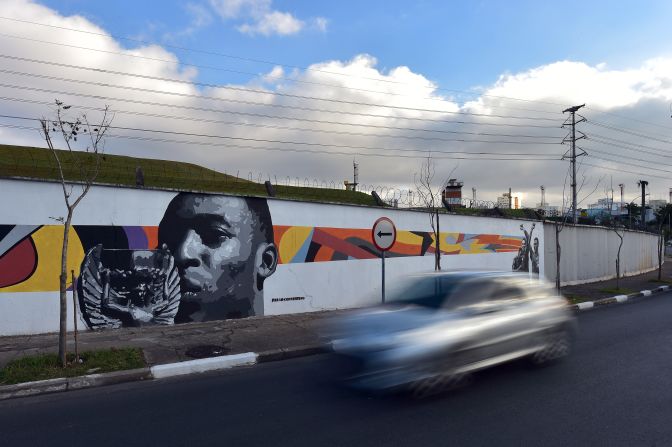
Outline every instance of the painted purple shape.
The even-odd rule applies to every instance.
[[[148,249],[148,240],[143,228],[144,227],[138,226],[123,226],[124,231],[126,234],[128,241],[128,248],[132,250]]]

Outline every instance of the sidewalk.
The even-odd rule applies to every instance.
[[[284,348],[318,347],[321,342],[317,333],[321,321],[340,311],[323,311],[301,314],[260,317],[254,317],[245,319],[183,324],[172,326],[148,326],[141,328],[128,328],[96,332],[90,331],[81,331],[78,335],[80,353],[91,350],[128,347],[135,347],[143,349],[148,366],[178,362],[200,358],[248,352],[259,352],[278,351],[280,357]],[[0,337],[0,368],[5,366],[9,361],[20,357],[44,353],[56,353],[58,349],[58,336],[54,333],[37,335]],[[68,352],[74,352],[73,334],[68,333]]]
[[[323,311],[300,314],[249,318],[245,319],[185,324],[173,326],[149,326],[141,328],[130,328],[97,332],[83,331],[79,332],[79,352],[109,348],[135,347],[143,349],[148,366],[152,366],[209,357],[249,352],[264,353],[277,351],[277,358],[301,348],[315,349],[324,342],[318,337],[318,329],[324,320],[341,311]],[[58,334],[44,334],[42,335],[0,337],[0,368],[15,358],[43,353],[57,353]],[[615,289],[615,279],[594,283],[563,287],[561,291],[575,302],[595,300],[620,294],[608,289]],[[646,274],[620,279],[621,289],[628,289],[634,292],[653,289],[666,283],[651,282],[657,277],[657,270]],[[662,278],[669,281],[672,277],[672,262],[663,265]],[[72,352],[74,347],[72,334],[68,334],[68,351]]]
[[[622,278],[619,280],[619,287],[623,292],[616,292],[616,279],[571,286],[566,286],[561,288],[562,293],[573,303],[581,301],[587,301],[596,300],[622,294],[627,294],[637,292],[644,290],[650,290],[662,285],[672,285],[672,258],[668,257],[662,267],[661,276],[662,282],[657,282],[658,273],[657,269],[651,272],[640,275]]]

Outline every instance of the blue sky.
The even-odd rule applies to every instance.
[[[273,1],[272,9],[290,13],[303,21],[322,16],[328,21],[325,33],[311,27],[293,35],[252,36],[240,33],[236,28],[240,20],[221,20],[206,1],[139,1],[119,0],[112,2],[77,0],[48,0],[43,3],[65,15],[80,14],[114,34],[139,37],[155,42],[212,50],[239,56],[301,66],[332,59],[347,60],[358,54],[367,53],[377,58],[380,69],[404,65],[449,89],[465,90],[493,83],[501,73],[521,71],[560,60],[577,60],[593,65],[604,62],[611,68],[628,68],[654,56],[669,55],[672,51],[669,37],[672,1],[627,2],[623,1],[565,1],[561,3],[541,1],[408,1],[380,0],[358,1]],[[177,52],[186,61],[198,64],[216,63],[221,66],[236,67],[255,72],[268,71],[268,66]],[[192,25],[194,4],[213,15],[211,22],[185,35],[178,34]],[[241,81],[239,77],[201,71],[200,79],[209,82]]]
[[[626,198],[637,195],[636,181],[648,177],[653,198],[666,198],[672,173],[672,41],[668,38],[672,14],[672,2],[542,1],[356,1],[204,0],[180,1],[2,0],[0,4],[1,41],[4,72],[0,76],[0,101],[6,114],[25,117],[44,116],[54,96],[86,111],[110,105],[118,126],[138,128],[146,138],[178,132],[190,141],[154,141],[120,129],[110,136],[107,146],[110,153],[189,161],[223,171],[247,173],[254,178],[317,179],[338,184],[351,177],[353,158],[360,163],[360,182],[389,186],[395,191],[411,189],[421,162],[431,153],[439,184],[449,172],[464,182],[466,191],[477,187],[480,199],[493,200],[511,186],[528,206],[538,200],[540,185],[545,185],[548,200],[561,204],[568,164],[560,158],[566,150],[563,108],[584,102],[587,121],[580,127],[590,138],[579,142],[588,153],[580,169],[586,190],[604,198],[606,185],[626,184]],[[38,132],[14,127],[0,119],[0,143],[43,145]],[[235,56],[226,57],[179,50],[177,46]],[[121,37],[139,38],[154,45],[148,47]],[[283,68],[252,60],[272,61]]]

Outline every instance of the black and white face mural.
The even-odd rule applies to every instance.
[[[159,250],[105,250],[100,245],[89,251],[83,262],[79,288],[83,315],[91,328],[127,326],[156,323],[166,324],[248,317],[263,314],[263,282],[276,270],[278,255],[273,239],[273,227],[267,203],[264,199],[188,193],[179,193],[168,206],[158,228]]]
[[[524,238],[516,256],[513,261],[512,268],[515,271],[539,273],[539,240],[537,236],[532,239],[532,235],[535,228],[535,223],[532,223],[529,232],[525,228],[523,224],[520,225],[520,229],[524,234]]]

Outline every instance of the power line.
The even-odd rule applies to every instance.
[[[93,99],[118,101],[145,105],[167,107],[177,108],[187,110],[222,113],[235,113],[226,110],[202,107],[178,105],[147,101],[88,94],[73,92],[65,92],[61,90],[55,90],[36,87],[21,86],[10,84],[4,84],[0,83],[0,87],[55,94],[60,95],[66,95],[91,98]],[[415,121],[435,123],[454,123],[456,121],[435,119],[411,117],[392,117],[384,115],[356,112],[352,112],[332,111],[316,109],[307,109],[310,111],[319,111],[344,115],[360,116],[389,119]],[[306,108],[301,108],[292,106],[278,105],[274,105],[275,107],[306,110]],[[263,103],[255,103],[255,105],[267,105]],[[240,112],[234,112],[238,114],[243,114]],[[550,128],[545,125],[544,128]],[[532,127],[530,125],[525,127]]]
[[[378,138],[386,138],[414,140],[439,141],[455,141],[450,139],[435,137],[427,137],[411,135],[403,135],[381,134],[320,129],[294,127],[290,126],[282,126],[269,124],[234,121],[214,120],[199,119],[172,115],[164,115],[150,114],[139,112],[132,112],[112,110],[110,112],[126,114],[132,114],[164,118],[167,119],[176,119],[194,121],[202,123],[217,124],[263,128],[267,128],[281,130],[289,130],[305,132],[326,133],[353,136],[358,136]],[[502,134],[483,132],[451,131],[452,130],[436,130],[436,132],[451,134],[457,134],[492,137],[533,138],[553,139],[557,137],[538,135]],[[35,103],[42,105],[54,105],[51,102],[41,101],[20,100],[20,102]],[[79,107],[83,109],[102,111],[104,109],[92,107]],[[5,97],[0,97],[0,100],[5,100]],[[400,130],[409,130],[402,128],[396,128]]]
[[[140,128],[135,127],[113,126],[109,125],[108,128],[122,130],[153,133],[195,137],[245,141],[267,143],[305,145],[324,147],[331,147],[343,149],[376,150],[388,151],[392,150],[405,151],[418,151],[404,148],[395,148],[331,144],[313,142],[274,140],[270,139],[239,137],[223,135],[207,134]],[[553,144],[560,145],[558,143],[507,141],[503,140],[499,141],[479,140],[452,139],[448,141],[454,141],[466,143],[486,143],[509,144]],[[0,115],[0,117],[19,120],[42,121],[38,118],[35,118],[9,115]],[[443,151],[435,149],[424,152],[443,152]],[[548,154],[538,154],[542,156]],[[526,154],[516,154],[519,155],[528,155]]]
[[[310,67],[300,66],[249,58],[218,52],[185,47],[163,43],[159,46],[214,56],[219,56],[244,61],[296,69],[332,75],[404,85],[411,85],[407,83],[386,79],[355,76],[348,74],[321,70]],[[145,45],[155,45],[155,43],[135,38],[111,34],[101,33],[24,20],[0,16],[0,19],[70,31],[136,42]],[[566,105],[547,101],[533,100],[478,93],[455,89],[439,88],[433,85],[419,87],[440,91],[468,94],[474,96],[489,97],[493,98],[545,104],[561,107]],[[369,90],[298,80],[290,78],[280,78],[282,79],[297,82],[302,82],[333,87],[365,91],[373,93],[407,96],[402,94]],[[243,72],[213,67],[188,64],[180,62],[180,65],[189,66],[197,68],[218,69],[243,74],[258,76],[258,73]],[[24,37],[0,34],[9,37],[22,39]],[[59,45],[53,42],[40,41],[44,43]],[[105,51],[94,49],[88,49],[94,51]],[[429,99],[440,100],[436,98],[426,98]],[[162,61],[174,63],[174,61]],[[126,55],[124,52],[119,54]]]
[[[292,148],[258,146],[227,144],[188,140],[177,140],[173,139],[123,135],[117,135],[109,132],[106,137],[121,139],[167,143],[213,147],[219,147],[237,149],[285,152],[308,153],[330,155],[337,155],[392,158],[427,158],[427,153],[435,154],[441,152],[433,151],[426,151],[414,150],[409,152],[426,152],[422,155],[412,155],[392,154],[365,152],[337,151],[316,150]],[[534,158],[528,156],[526,157],[482,157],[452,156],[431,155],[432,159],[449,159],[495,161],[556,161],[560,158]],[[0,123],[0,127],[12,128],[21,130],[38,131],[41,129],[37,127],[14,125]],[[455,154],[476,155],[476,153],[455,152]],[[542,156],[549,157],[547,154]]]
[[[319,109],[297,106],[292,106],[280,104],[273,104],[212,96],[183,93],[106,83],[48,75],[44,75],[13,70],[5,69],[0,69],[0,73],[73,83],[102,87],[113,88],[157,94],[161,94],[189,98],[205,99],[214,101],[229,102],[270,107],[290,108],[308,111],[316,111],[326,113],[355,114],[353,112],[346,112],[337,110]],[[430,109],[415,108],[400,106],[378,105],[370,103],[365,103],[346,101],[321,99],[312,97],[303,97],[296,95],[269,93],[267,94],[274,95],[290,96],[296,99],[321,100],[343,104],[409,111],[446,114],[452,114],[472,116],[477,116],[489,118],[499,118],[541,121],[557,121],[549,118],[527,117],[475,113]],[[232,87],[226,87],[226,89],[241,91],[248,93],[262,93],[262,91],[255,91]]]
[[[621,158],[653,164],[657,165],[672,166],[672,164],[655,161],[651,161],[645,160],[640,157],[639,158],[627,156],[627,155],[611,153],[599,150],[594,148],[590,148],[591,153],[594,152],[619,158]]]
[[[665,129],[669,131],[672,130],[672,127],[659,124],[626,116],[613,113],[613,112],[602,111],[592,108],[588,109],[593,110],[598,114],[604,114],[613,116],[618,118],[625,119],[629,121],[633,121],[648,125]]]
[[[416,128],[340,122],[273,115],[234,111],[227,111],[221,110],[221,113],[236,115],[283,120],[287,120],[323,124],[380,129],[434,133],[442,133],[451,134],[457,132],[455,131],[427,128]],[[117,109],[109,110],[117,114],[125,114],[151,117],[165,119],[184,120],[202,123],[219,124],[233,124],[234,122],[185,116],[150,113]],[[532,128],[557,129],[556,126],[527,125],[519,124],[493,123],[479,123],[455,120],[453,121],[444,121],[450,124],[461,124],[479,126],[534,127]],[[23,98],[6,97],[0,96],[0,100],[19,102],[36,105],[54,106],[54,102],[44,101],[30,100]],[[85,110],[103,111],[105,109],[98,107],[93,107],[69,103],[73,107]],[[263,127],[274,127],[261,124],[257,124],[238,122],[234,123],[244,125],[251,125]],[[557,138],[555,137],[541,135],[540,138]],[[510,136],[505,134],[496,134],[499,136]],[[123,99],[116,98],[113,100],[123,101]],[[290,129],[287,127],[277,127],[282,128]]]
[[[655,151],[662,152],[662,154],[657,153],[647,150],[643,148],[637,148],[630,145],[626,142],[623,144],[617,141],[616,142],[610,141],[605,141],[598,138],[593,138],[589,138],[589,140],[597,143],[613,147],[616,147],[632,151],[645,153],[656,156],[661,157],[669,157],[670,153],[662,149],[650,148]]]
[[[588,155],[594,158],[615,163],[624,164],[630,166],[646,169],[669,173],[672,174],[672,171],[657,168],[646,166],[644,166],[636,164],[623,161],[615,160],[607,158],[595,156],[596,155]]]
[[[34,63],[38,63],[77,69],[92,70],[119,74],[122,75],[142,77],[172,82],[189,84],[220,88],[235,89],[234,87],[215,84],[200,83],[195,81],[188,81],[172,78],[165,78],[151,77],[144,75],[110,71],[91,67],[83,67],[69,64],[53,62],[8,55],[2,55],[0,57]],[[25,37],[9,35],[0,33],[0,37],[6,37],[25,40],[54,45],[70,47],[83,50],[100,52],[133,58],[142,59],[173,64],[175,61],[164,59],[93,48],[29,38]],[[299,83],[306,83],[343,89],[388,95],[399,96],[432,101],[441,101],[446,102],[446,98],[426,97],[420,97],[412,95],[403,94],[342,86],[306,81],[290,78],[277,78]],[[489,104],[488,107],[496,109],[506,109],[526,111],[549,114],[557,114],[557,112],[542,110],[517,107],[501,106]],[[241,74],[246,74],[258,77],[259,74],[221,68],[220,70]],[[178,63],[182,65],[198,68],[209,68],[206,66]],[[262,91],[260,93],[269,94],[284,95],[276,92]],[[313,99],[329,101],[330,99],[311,98]],[[513,98],[499,97],[503,99],[515,99]],[[254,91],[251,89],[246,89],[246,91]],[[290,96],[285,93],[284,96]]]
[[[584,162],[583,161],[583,165],[592,167],[600,169],[604,169],[612,171],[627,173],[643,176],[647,176],[657,178],[665,179],[669,180],[669,176],[665,176],[657,175],[649,173],[645,173],[627,170],[617,168],[613,168],[600,165],[596,165]]]
[[[597,122],[592,120],[587,121],[588,124],[608,129],[638,137],[669,144],[672,144],[671,140],[662,139],[654,137],[648,135],[623,128],[609,125],[604,123]],[[661,133],[657,135],[662,135]]]

